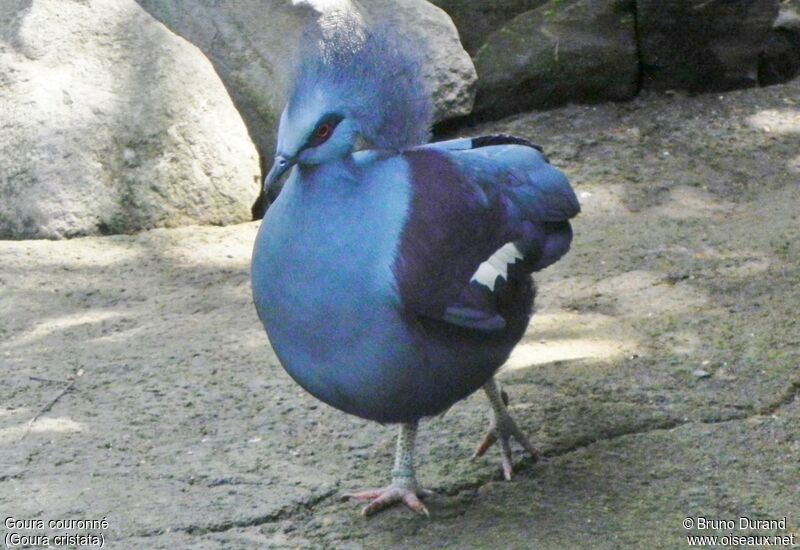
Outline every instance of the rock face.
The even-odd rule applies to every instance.
[[[131,0],[93,0],[89,2],[64,2],[60,0],[3,0],[0,11],[0,238],[61,238],[79,235],[127,232],[153,227],[193,224],[226,224],[251,220],[250,208],[259,190],[257,153],[238,114],[210,64],[197,49],[169,32]]]
[[[778,0],[740,0],[718,1],[684,0],[637,0],[637,22],[644,87],[657,90],[680,89],[695,91],[723,90],[757,85],[758,81],[758,66],[759,56],[778,12]]]
[[[418,51],[423,61],[423,66],[433,90],[437,120],[468,115],[472,109],[476,76],[472,61],[462,47],[455,27],[447,14],[424,0],[376,0],[360,3],[348,0],[328,1],[319,0],[268,2],[220,2],[213,0],[186,2],[175,0],[138,0],[141,5],[170,28],[196,45],[209,57],[228,88],[251,133],[262,156],[270,162],[274,152],[278,118],[283,107],[293,70],[297,63],[296,46],[299,36],[308,23],[328,9],[354,9],[363,15],[367,25],[374,21],[392,24],[409,38],[409,45]]]
[[[533,108],[550,107],[573,101],[624,100],[632,97],[638,92],[638,62],[632,1],[623,0],[598,1],[593,0],[551,0],[540,7],[520,15],[491,35],[476,55],[475,62],[479,77],[475,114],[480,118],[496,117]]]
[[[770,85],[788,81],[800,74],[800,0],[792,0],[781,6],[779,14],[768,37],[759,62],[759,84],[764,85]]]
[[[450,15],[458,30],[462,42],[466,50],[473,56],[491,33],[498,29],[505,23],[522,13],[538,7],[547,2],[547,0],[431,0],[432,3],[441,8]]]

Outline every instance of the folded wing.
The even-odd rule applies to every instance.
[[[411,210],[403,231],[394,270],[402,307],[409,313],[441,320],[467,328],[489,331],[501,330],[507,325],[498,306],[498,296],[512,283],[555,262],[568,251],[573,236],[569,220],[581,211],[577,199],[565,176],[550,165],[538,148],[523,140],[508,136],[488,136],[427,145],[409,150],[403,154],[409,168],[412,192]]]

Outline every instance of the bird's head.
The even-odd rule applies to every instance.
[[[370,148],[396,150],[421,144],[428,140],[432,116],[431,97],[421,73],[421,62],[405,39],[387,26],[366,29],[357,18],[335,17],[331,27],[313,27],[304,36],[303,53],[288,101],[280,119],[275,162],[264,182],[266,190],[294,165],[306,166],[327,163],[350,155],[361,139]]]
[[[296,164],[302,165],[316,165],[336,160],[352,153],[355,147],[360,134],[359,124],[344,105],[336,105],[317,90],[313,90],[309,93],[294,95],[284,110],[280,120],[275,160],[272,168],[265,179],[265,188],[271,186],[288,170]]]

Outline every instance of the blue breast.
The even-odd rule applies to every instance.
[[[409,190],[404,163],[395,158],[379,159],[375,154],[360,154],[349,162],[325,164],[314,169],[294,170],[277,200],[267,212],[256,239],[252,267],[252,284],[256,307],[275,351],[286,370],[301,386],[321,400],[346,412],[381,421],[394,421],[392,410],[406,408],[407,396],[399,396],[397,390],[412,386],[414,365],[420,364],[412,340],[399,316],[392,271],[399,235],[407,216]]]
[[[438,413],[479,388],[505,360],[525,331],[530,317],[534,290],[529,274],[557,260],[569,247],[571,231],[568,221],[580,209],[567,180],[531,148],[486,146],[472,151],[473,144],[456,141],[436,148],[432,145],[396,154],[366,152],[314,167],[295,168],[276,202],[269,209],[257,236],[252,265],[252,284],[256,307],[274,349],[285,369],[301,386],[321,400],[348,413],[382,422],[407,422]],[[491,290],[469,281],[479,264],[508,242],[513,240],[523,261],[508,267],[506,279],[498,279]],[[482,318],[503,320],[489,326]]]

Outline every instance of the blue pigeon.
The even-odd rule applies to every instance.
[[[315,397],[340,410],[376,422],[401,424],[391,484],[386,488],[351,494],[352,498],[369,502],[363,511],[365,516],[401,501],[417,513],[429,514],[421,500],[430,493],[418,486],[413,465],[414,443],[419,419],[442,413],[455,403],[483,387],[494,413],[489,432],[475,452],[479,456],[499,440],[504,477],[512,475],[510,439],[515,438],[535,459],[535,450],[507,411],[507,398],[493,378],[523,335],[531,317],[535,288],[530,274],[558,261],[568,250],[573,236],[569,220],[580,212],[578,201],[565,176],[551,165],[538,148],[522,138],[500,135],[428,143],[432,107],[411,47],[386,28],[367,31],[325,32],[323,39],[309,38],[315,49],[304,55],[289,98],[280,120],[275,161],[264,182],[267,189],[289,172],[289,177],[263,219],[255,242],[251,271],[254,302],[275,353],[290,376]]]

